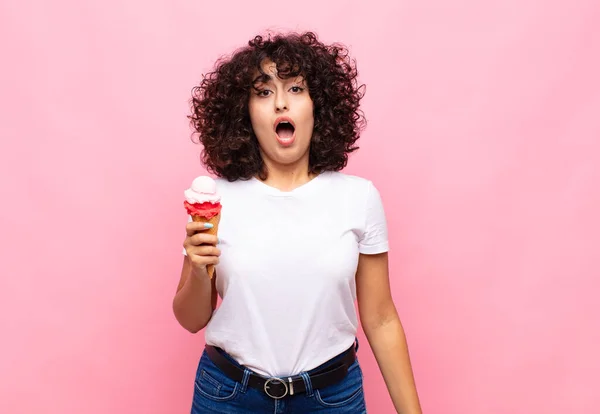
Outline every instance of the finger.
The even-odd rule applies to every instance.
[[[216,235],[209,234],[203,233],[197,233],[190,237],[189,236],[190,244],[190,245],[194,245],[197,246],[205,244],[215,245],[218,244],[218,239]]]
[[[216,265],[219,264],[220,259],[216,256],[208,256],[190,255],[192,256],[188,256],[191,262],[196,266]]]
[[[193,255],[206,256],[217,256],[217,257],[221,255],[221,250],[211,245],[202,245],[200,246],[189,246],[186,250],[189,254]]]
[[[183,243],[183,247],[187,250],[202,246],[214,246],[218,244],[218,239],[213,235],[208,235],[201,233],[197,233],[196,235],[189,237],[189,236],[185,238]]]
[[[188,222],[186,226],[186,232],[188,236],[191,236],[198,232],[206,231],[207,230],[213,228],[213,226],[211,223],[193,222]]]

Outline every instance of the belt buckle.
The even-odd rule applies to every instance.
[[[285,397],[288,393],[289,389],[288,390],[288,386],[284,380],[277,378],[273,377],[266,380],[264,386],[264,390],[266,394],[270,397],[274,399],[281,399]],[[277,395],[271,394],[270,390],[271,388],[271,383],[274,385],[282,385],[284,390],[283,395]]]

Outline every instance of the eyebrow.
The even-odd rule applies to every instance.
[[[270,82],[274,79],[271,75],[267,74],[261,74],[254,79],[252,83],[253,87],[257,84],[265,84]],[[291,82],[289,81],[296,82],[300,77],[301,81],[298,83],[303,83],[307,80],[301,75],[296,76],[298,77],[291,77],[283,79],[280,80],[283,82]]]
[[[253,85],[259,83],[267,83],[273,80],[272,76],[271,76],[267,74],[262,74],[258,76],[252,81]]]

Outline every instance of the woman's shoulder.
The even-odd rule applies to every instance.
[[[225,178],[220,177],[216,177],[215,181],[218,191],[222,197],[230,198],[238,196],[239,197],[244,197],[248,191],[252,192],[253,183],[253,179],[247,180],[241,180],[230,181]]]
[[[330,173],[329,191],[339,196],[343,194],[345,199],[349,197],[354,198],[357,202],[366,200],[367,203],[372,202],[378,202],[381,196],[379,190],[373,180],[362,176],[355,175],[338,172]]]
[[[367,190],[372,185],[373,185],[372,181],[367,178],[360,176],[339,172],[330,172],[326,174],[330,177],[331,182],[337,185],[343,185],[345,189],[363,190]]]

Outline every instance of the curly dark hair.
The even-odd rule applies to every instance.
[[[267,172],[259,150],[259,144],[251,125],[248,107],[249,100],[254,84],[256,71],[265,76],[261,65],[267,59],[275,63],[280,79],[302,76],[306,82],[314,109],[314,128],[309,151],[309,172],[315,174],[327,171],[340,171],[347,165],[349,154],[359,148],[355,144],[366,124],[365,118],[359,108],[359,103],[364,94],[364,85],[357,85],[356,61],[350,59],[346,48],[339,44],[324,45],[313,32],[302,33],[278,34],[272,38],[254,37],[247,46],[234,52],[231,57],[219,59],[213,71],[203,77],[201,83],[192,90],[190,123],[203,148],[201,159],[209,171],[230,181],[251,179],[254,175],[266,180]]]

